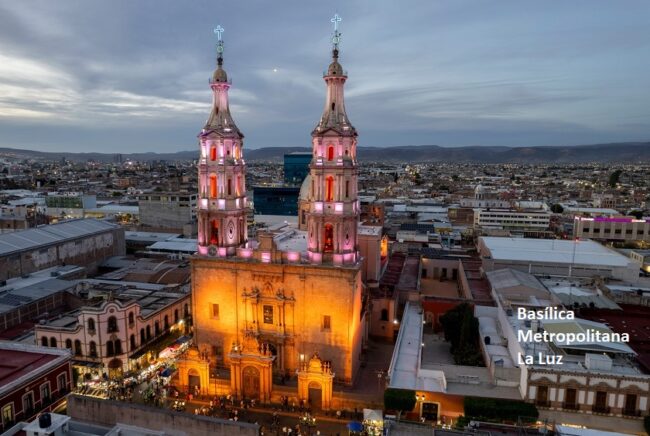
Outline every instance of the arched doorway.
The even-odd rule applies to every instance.
[[[308,401],[311,408],[315,410],[320,410],[322,407],[322,388],[320,383],[312,381],[308,386]]]
[[[323,248],[325,252],[329,252],[333,251],[333,225],[328,223],[329,224],[325,224],[324,229],[324,240],[323,238],[324,243]]]
[[[244,398],[251,399],[259,399],[260,389],[260,371],[256,368],[252,366],[248,366],[243,369],[242,374],[242,389]]]
[[[201,386],[200,379],[200,375],[199,373],[196,369],[192,368],[188,370],[188,383],[189,391],[193,393],[196,387],[200,390]]]

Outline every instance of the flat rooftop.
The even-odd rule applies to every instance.
[[[42,372],[62,363],[71,358],[69,350],[59,349],[20,344],[9,341],[0,341],[0,397],[18,387],[21,383],[34,377],[40,376]]]
[[[108,222],[95,219],[74,219],[54,224],[48,225],[16,232],[0,234],[0,256],[3,256],[24,251],[33,250],[39,247],[63,242],[68,240],[72,240],[120,228],[118,225]]]
[[[481,237],[482,244],[489,250],[490,257],[495,260],[508,260],[522,262],[542,262],[568,264],[608,266],[615,267],[629,267],[633,262],[628,258],[592,240],[582,240],[578,241],[568,240],[555,240],[497,237]]]

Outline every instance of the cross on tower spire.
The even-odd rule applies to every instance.
[[[220,66],[221,65],[223,58],[224,45],[223,42],[222,35],[224,31],[223,27],[221,25],[217,25],[217,26],[214,30],[214,32],[217,36],[218,40],[217,45],[218,60]]]
[[[334,31],[332,39],[332,43],[333,43],[335,49],[338,49],[338,45],[340,41],[341,34],[338,30],[338,25],[342,20],[342,19],[337,12],[331,20],[330,20],[334,25]]]

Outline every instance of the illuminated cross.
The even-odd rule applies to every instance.
[[[333,24],[334,22],[334,26],[335,34],[338,30],[338,23],[342,21],[341,17],[337,14],[335,14],[333,18],[330,20]]]
[[[222,39],[222,34],[224,31],[224,30],[219,24],[214,30],[214,32],[217,36],[219,41],[223,40]]]

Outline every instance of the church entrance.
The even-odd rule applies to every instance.
[[[251,399],[259,399],[260,389],[260,371],[256,368],[252,366],[248,366],[243,369],[242,374],[242,389],[244,398]]]
[[[200,376],[197,370],[192,368],[188,372],[188,385],[190,392],[194,392],[194,391],[197,387],[200,391],[201,386],[200,385]]]
[[[309,402],[308,403],[313,410],[320,410],[322,407],[322,392],[321,385],[316,382],[311,382],[308,387],[308,398]]]

